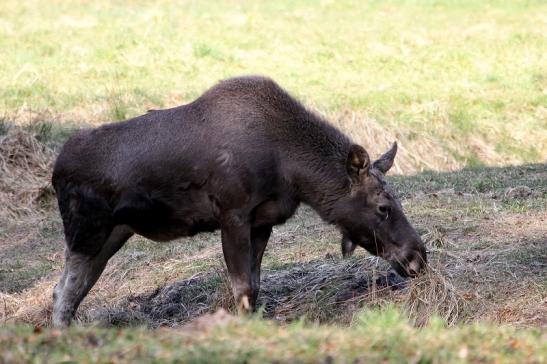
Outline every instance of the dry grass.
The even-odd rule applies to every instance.
[[[419,327],[426,325],[432,314],[438,315],[447,325],[451,326],[461,322],[466,319],[469,319],[468,304],[460,291],[453,284],[446,273],[441,271],[444,267],[439,266],[439,268],[435,269],[428,267],[427,271],[419,277],[411,281],[408,294],[405,298],[404,304],[404,308],[412,323]]]
[[[15,322],[20,322],[31,323],[42,326],[48,325],[51,321],[53,282],[46,280],[36,284],[31,291],[28,291],[21,294],[7,294],[0,292],[0,301],[2,305],[0,313],[4,323]]]
[[[0,211],[0,227],[4,226],[9,221],[23,217],[28,218],[33,217],[37,218],[40,214],[42,202],[54,193],[50,181],[50,177],[54,153],[53,151],[40,142],[31,134],[18,127],[9,127],[5,135],[0,135],[0,203],[3,207]]]
[[[384,152],[394,141],[398,142],[399,149],[397,158],[392,170],[397,174],[415,174],[425,170],[440,171],[454,171],[474,163],[486,163],[492,166],[497,166],[520,163],[517,157],[510,158],[500,155],[493,146],[482,138],[471,135],[464,138],[456,138],[447,131],[440,129],[431,134],[421,133],[417,136],[415,130],[410,126],[393,122],[380,123],[366,114],[348,111],[324,115],[354,140],[364,146],[372,156],[377,156]],[[466,158],[458,157],[467,155],[471,152],[478,160],[470,160]]]
[[[449,171],[463,167],[466,163],[458,162],[447,150],[446,144],[426,135],[422,135],[418,138],[412,137],[413,133],[408,127],[398,126],[392,123],[385,126],[364,115],[349,111],[325,116],[333,122],[356,142],[364,146],[371,156],[379,156],[389,148],[394,141],[398,141],[398,155],[393,167],[394,174],[414,174],[424,170]]]

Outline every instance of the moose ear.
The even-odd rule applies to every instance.
[[[353,144],[350,149],[347,160],[347,170],[352,180],[356,181],[361,173],[368,170],[370,163],[370,159],[368,154],[364,148],[358,145]]]
[[[381,156],[373,163],[373,167],[377,169],[384,174],[387,173],[392,166],[397,152],[397,142],[394,142],[389,150],[386,152]]]

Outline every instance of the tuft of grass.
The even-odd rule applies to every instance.
[[[459,322],[463,322],[462,318],[470,316],[465,311],[469,309],[469,306],[462,294],[454,286],[442,271],[428,267],[423,275],[411,281],[408,294],[405,299],[405,308],[407,315],[413,324],[419,327],[426,325],[430,320],[432,315],[436,315],[444,321],[448,326],[452,326]]]
[[[38,137],[44,137],[51,131],[45,124],[40,124],[33,135],[19,127],[9,127],[6,135],[0,136],[0,203],[4,206],[0,213],[0,226],[9,224],[8,219],[14,219],[23,215],[39,217],[44,215],[36,208],[42,199],[47,199],[53,195],[53,188],[50,183],[50,172],[53,162],[53,151],[39,140]]]
[[[129,118],[129,109],[128,102],[124,98],[123,94],[117,90],[110,90],[108,94],[107,99],[108,107],[111,121],[121,121]]]

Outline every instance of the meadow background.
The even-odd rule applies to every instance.
[[[0,293],[0,362],[43,360],[109,361],[162,360],[213,361],[218,358],[241,362],[283,361],[348,362],[353,360],[435,362],[541,362],[546,360],[547,262],[547,1],[388,0],[384,1],[122,1],[30,0],[0,1]],[[50,184],[51,164],[62,143],[75,129],[133,117],[155,108],[170,107],[189,102],[221,79],[244,74],[265,74],[377,155],[396,139],[401,146],[391,181],[400,195],[407,213],[428,245],[433,273],[402,288],[393,285],[386,265],[361,251],[349,261],[340,259],[338,233],[305,207],[286,225],[276,230],[265,255],[262,299],[264,322],[259,317],[234,319],[217,233],[160,245],[135,237],[113,259],[103,277],[82,305],[78,317],[81,326],[66,333],[48,328],[51,290],[62,267],[63,234]]]

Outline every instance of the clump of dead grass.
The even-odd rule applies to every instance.
[[[0,291],[0,322],[6,322],[13,313],[20,305],[20,300],[14,295],[5,294]]]
[[[38,141],[34,135],[17,126],[13,125],[7,128],[7,132],[0,136],[0,203],[3,207],[0,211],[0,221],[5,225],[8,221],[22,218],[38,218],[40,210],[54,193],[50,181],[51,170],[54,158],[53,151],[42,143]]]
[[[414,325],[421,327],[425,325],[433,314],[439,316],[449,327],[461,321],[467,314],[467,303],[462,294],[455,288],[446,275],[441,272],[441,266],[437,269],[428,266],[423,274],[411,281],[408,288],[408,292],[404,299],[404,308],[409,318]]]
[[[448,239],[442,226],[433,226],[430,228],[428,228],[426,233],[421,236],[422,239],[427,246],[438,248],[445,248],[453,246],[453,243]]]
[[[16,322],[33,324],[39,326],[47,326],[51,323],[52,307],[52,298],[53,286],[49,280],[42,280],[30,289],[18,294],[10,294],[0,293],[0,305],[4,305],[0,310],[0,318],[2,323]]]

